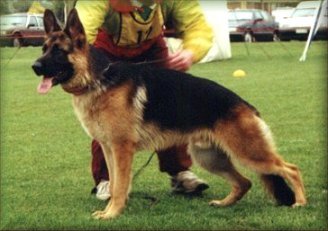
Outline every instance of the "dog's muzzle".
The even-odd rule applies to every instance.
[[[35,74],[39,76],[43,74],[43,65],[40,61],[36,61],[32,66],[33,71],[34,69]]]

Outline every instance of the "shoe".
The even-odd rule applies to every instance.
[[[203,191],[209,188],[209,185],[204,181],[198,178],[195,174],[190,171],[184,171],[180,172],[171,178],[171,183],[172,191],[173,193],[177,193],[191,195],[201,194],[202,192]]]
[[[93,189],[91,193],[95,193],[95,195],[97,199],[105,201],[109,199],[110,198],[110,194],[109,190],[110,182],[105,180],[101,180],[101,182]]]

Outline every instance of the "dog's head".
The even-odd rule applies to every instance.
[[[77,64],[79,61],[77,57],[86,57],[85,52],[87,52],[87,45],[85,33],[82,25],[80,21],[76,10],[74,8],[69,14],[67,23],[64,29],[61,29],[53,12],[47,9],[44,14],[44,23],[46,35],[45,41],[43,47],[43,55],[35,61],[32,67],[37,76],[43,76],[43,79],[38,87],[38,92],[44,94],[50,90],[52,86],[59,84],[66,85],[70,83],[76,74]]]

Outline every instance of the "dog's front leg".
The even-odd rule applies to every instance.
[[[110,174],[111,179],[111,199],[104,211],[99,211],[94,213],[93,216],[97,219],[108,219],[113,218],[119,215],[123,210],[126,204],[130,187],[131,181],[131,171],[133,156],[135,149],[135,144],[131,141],[121,141],[112,143],[111,150],[105,151],[105,156],[108,152],[112,156],[108,158],[106,157],[106,162],[111,160],[113,162],[106,165],[113,169],[109,170],[112,174]]]

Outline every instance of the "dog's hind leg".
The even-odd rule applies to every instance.
[[[200,166],[212,173],[221,176],[227,180],[231,184],[232,190],[229,195],[222,200],[214,200],[210,202],[210,205],[222,206],[226,206],[231,205],[235,203],[243,197],[251,187],[251,182],[246,178],[239,173],[235,168],[229,157],[223,150],[213,145],[208,148],[203,148],[199,146],[190,144],[189,149],[189,153],[191,153],[193,160],[197,162]]]
[[[104,144],[105,149],[105,155],[110,152],[112,156],[111,158],[106,158],[106,162],[111,159],[112,163],[108,165],[111,169],[112,176],[111,177],[111,199],[104,211],[99,211],[94,213],[93,216],[97,219],[108,219],[113,218],[117,216],[122,212],[125,207],[128,197],[131,181],[131,173],[133,156],[135,149],[135,144],[131,141],[121,141],[116,143],[112,143],[111,147],[106,147]],[[111,150],[106,150],[108,148]]]
[[[261,175],[266,187],[275,198],[279,204],[297,206],[306,204],[304,188],[300,172],[296,166],[286,162],[280,157],[275,148],[270,130],[263,120],[258,117],[254,112],[254,111],[247,107],[241,107],[236,109],[230,119],[224,120],[218,123],[216,132],[217,138],[224,149],[232,156]],[[286,183],[285,180],[292,186],[293,192]]]

